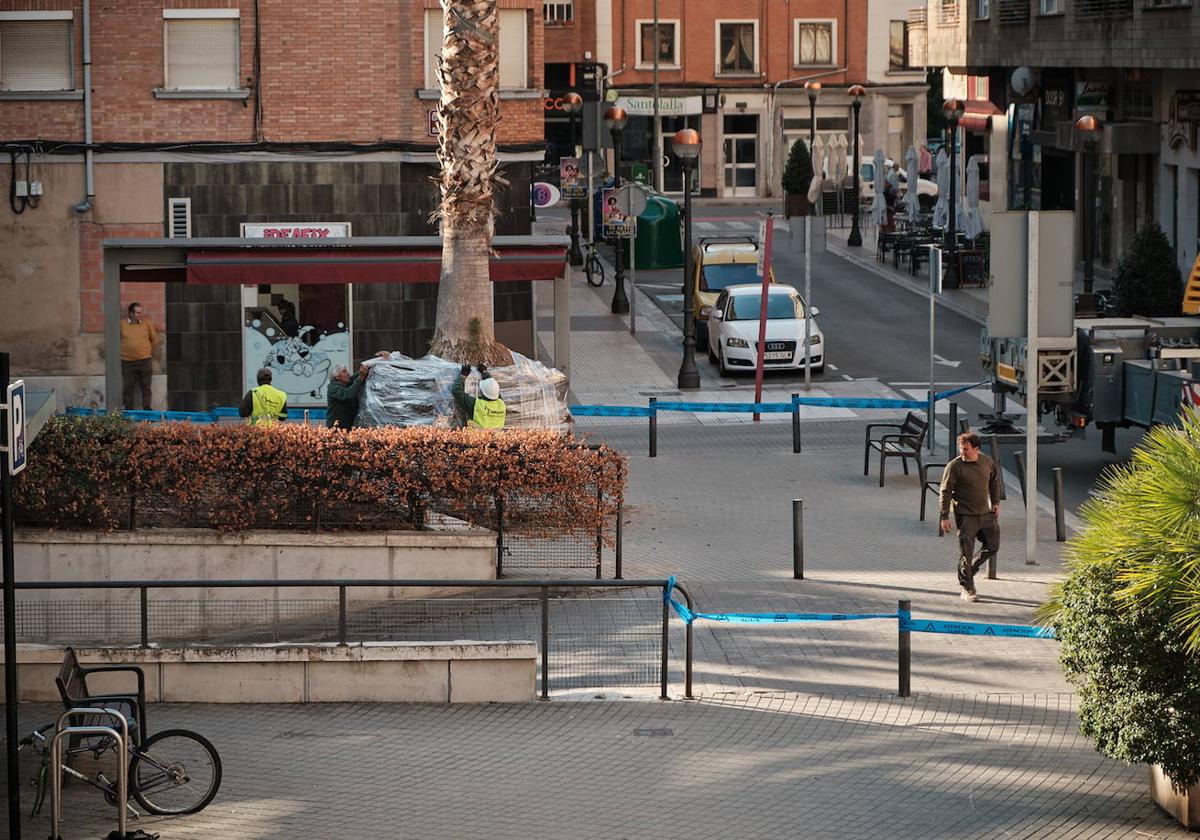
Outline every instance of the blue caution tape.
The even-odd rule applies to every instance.
[[[741,624],[765,624],[796,623],[882,619],[897,619],[897,613],[876,614],[788,613],[708,613],[694,612],[670,595],[675,586],[675,579],[673,575],[664,589],[664,596],[684,622],[690,624],[698,619]]]
[[[919,619],[915,620],[901,616],[899,622],[899,631],[978,636],[989,636],[1009,638],[1034,638],[1055,639],[1056,635],[1053,627],[1039,627],[1035,626],[953,622],[936,620]]]
[[[633,406],[589,405],[570,405],[569,410],[573,416],[626,417],[647,417],[652,415],[653,411],[649,407]]]

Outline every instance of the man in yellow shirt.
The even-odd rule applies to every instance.
[[[157,338],[157,333],[152,323],[144,317],[141,303],[134,302],[129,305],[126,319],[121,322],[121,358],[123,393],[123,407],[128,410],[133,409],[135,391],[140,390],[143,410],[150,410],[152,396],[151,387],[152,365],[151,359]]]

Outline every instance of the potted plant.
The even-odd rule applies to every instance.
[[[1181,427],[1159,426],[1150,431],[1127,465],[1112,467],[1103,480],[1101,492],[1084,504],[1081,514],[1086,526],[1067,546],[1069,573],[1042,608],[1041,618],[1053,622],[1061,643],[1061,661],[1067,677],[1078,688],[1080,728],[1101,753],[1120,761],[1150,765],[1151,793],[1157,802],[1187,827],[1200,830],[1200,416],[1186,408]]]
[[[1161,228],[1154,221],[1147,221],[1137,232],[1129,250],[1120,258],[1112,278],[1116,315],[1171,316],[1180,314],[1183,290],[1181,277],[1170,242]]]
[[[803,140],[796,140],[792,146],[782,176],[782,185],[785,195],[785,217],[810,215],[811,207],[807,195],[813,176],[811,156],[807,146]]]

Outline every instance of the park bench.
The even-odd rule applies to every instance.
[[[901,457],[905,475],[909,475],[908,462],[910,458],[915,459],[919,471],[922,467],[921,450],[928,428],[927,420],[910,411],[902,423],[876,423],[867,425],[864,454],[864,475],[869,475],[870,458],[873,451],[879,452],[880,469],[879,478],[879,486],[884,487],[886,459],[890,457]],[[898,432],[872,437],[872,429],[896,428]]]
[[[126,715],[131,739],[135,745],[141,746],[145,737],[145,678],[143,670],[135,666],[111,665],[84,667],[80,665],[73,649],[68,647],[55,682],[65,709],[93,707],[113,708]],[[133,672],[137,676],[137,694],[95,694],[90,691],[87,682],[87,677],[92,674],[110,672]],[[73,721],[73,725],[110,725],[111,719],[104,715],[76,717]]]

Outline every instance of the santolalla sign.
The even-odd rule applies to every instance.
[[[315,223],[242,223],[241,234],[243,238],[343,238],[351,236],[351,227],[349,223],[313,222]]]
[[[702,113],[702,97],[698,95],[683,97],[659,97],[659,113],[663,116],[698,115]],[[616,106],[622,108],[631,115],[646,116],[653,116],[654,110],[654,98],[649,96],[627,96],[617,98]]]

